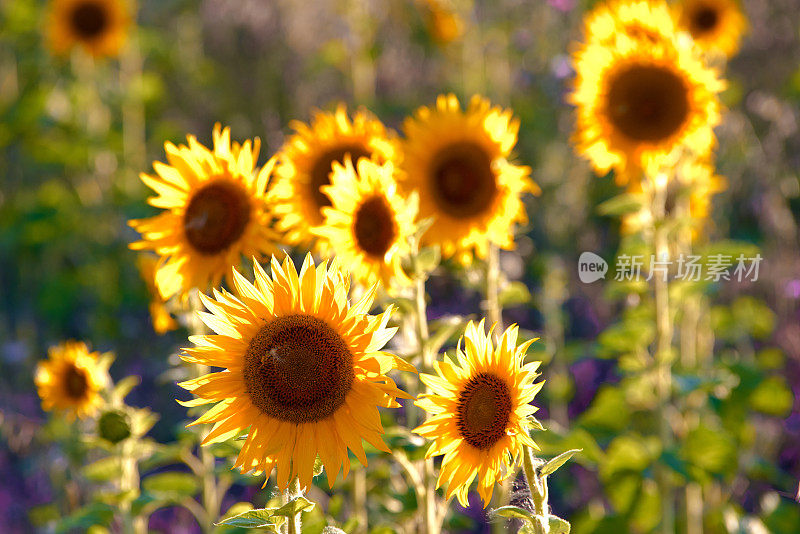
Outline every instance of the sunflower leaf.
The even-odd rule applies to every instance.
[[[299,496],[274,511],[273,515],[278,516],[293,517],[300,513],[312,510],[315,506],[315,503],[310,501],[303,496]]]
[[[560,517],[550,515],[548,518],[549,520],[549,534],[569,534],[571,530],[571,527],[569,523],[563,519],[559,518]]]
[[[531,523],[535,522],[535,517],[532,512],[523,508],[511,505],[507,505],[496,508],[490,514],[495,517],[503,517],[511,519],[522,519]]]
[[[583,449],[572,449],[561,454],[549,460],[541,467],[539,472],[542,476],[546,476],[552,474],[567,462],[573,455],[582,450]]]
[[[643,199],[641,194],[629,193],[625,193],[614,197],[601,203],[597,208],[598,214],[605,216],[617,216],[637,211],[643,207]]]
[[[263,509],[254,509],[223,519],[215,525],[220,526],[222,525],[245,528],[260,528],[265,529],[276,534],[280,533],[279,525],[283,523],[283,519],[273,517],[274,508],[267,508]],[[276,525],[276,518],[278,520]]]

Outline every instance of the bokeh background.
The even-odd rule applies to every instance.
[[[87,488],[68,472],[68,456],[86,454],[53,446],[65,426],[47,423],[33,384],[33,368],[49,346],[69,338],[89,341],[96,350],[116,352],[113,377],[142,376],[128,402],[154,410],[161,418],[149,435],[163,444],[175,440],[187,418],[172,369],[188,332],[182,328],[163,336],[155,335],[148,311],[150,296],[127,244],[136,238],[126,220],[155,213],[144,202],[149,193],[137,176],[163,155],[164,141],[182,142],[189,132],[208,145],[214,122],[230,125],[235,140],[259,136],[264,143],[261,163],[280,148],[292,119],[307,120],[314,108],[331,109],[340,101],[369,108],[391,127],[400,128],[403,117],[443,92],[478,93],[513,109],[521,124],[515,159],[530,166],[543,194],[526,198],[531,223],[520,231],[516,250],[500,256],[506,277],[524,283],[532,298],[509,299],[504,318],[544,337],[537,349],[548,384],[538,401],[549,435],[542,440],[555,452],[569,444],[587,451],[552,480],[551,503],[557,514],[573,521],[574,532],[648,532],[648,505],[620,494],[630,478],[629,449],[611,444],[635,426],[636,413],[628,404],[617,357],[632,332],[616,330],[630,298],[609,282],[582,284],[577,277],[577,257],[585,250],[613,259],[621,243],[619,219],[598,212],[597,206],[621,192],[608,177],[596,177],[569,145],[574,115],[564,100],[573,74],[569,53],[590,2],[574,0],[456,0],[445,9],[420,0],[139,0],[135,26],[118,59],[96,59],[77,53],[65,58],[52,55],[43,36],[47,4],[38,0],[0,0],[0,532],[45,531],[56,498],[78,505]],[[701,436],[702,475],[721,492],[720,510],[707,520],[707,532],[726,532],[726,514],[756,518],[768,531],[788,534],[800,530],[800,506],[793,501],[800,477],[800,159],[800,3],[796,0],[746,0],[743,5],[751,26],[740,52],[727,66],[724,122],[718,129],[717,171],[728,179],[728,189],[714,198],[710,241],[732,240],[758,246],[764,259],[758,282],[710,284],[708,318],[717,353],[735,379],[716,401],[724,425]],[[429,281],[431,320],[451,313],[480,315],[479,274],[456,274],[445,265]],[[493,527],[477,499],[468,510],[455,506],[447,525],[454,532],[490,532]],[[189,513],[169,506],[152,515],[152,532],[198,532]],[[390,513],[415,513],[406,496],[379,495],[370,510],[378,523]],[[265,501],[259,482],[235,485],[222,508],[240,500]],[[331,512],[337,504],[320,489],[314,494]]]

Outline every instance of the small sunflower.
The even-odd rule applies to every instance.
[[[210,285],[217,286],[233,265],[238,265],[242,256],[262,256],[274,252],[277,235],[270,229],[271,217],[265,201],[266,189],[274,164],[273,158],[256,173],[255,168],[261,140],[247,141],[242,145],[231,143],[229,128],[221,130],[218,123],[213,130],[213,151],[198,143],[194,136],[188,136],[189,146],[165,143],[168,165],[155,161],[154,166],[157,176],[141,174],[141,180],[159,195],[148,200],[151,205],[164,210],[160,215],[147,219],[133,220],[128,223],[143,236],[143,240],[131,244],[130,248],[153,250],[162,256],[155,274],[156,285],[164,301],[174,295],[185,297],[192,288],[205,289]]]
[[[394,168],[391,161],[381,165],[362,157],[355,166],[348,157],[344,166],[335,163],[330,185],[322,187],[323,191],[332,201],[332,207],[323,207],[324,223],[314,230],[315,234],[325,238],[335,254],[349,269],[360,283],[368,287],[380,281],[387,289],[400,285],[408,285],[410,281],[401,268],[401,258],[410,252],[408,238],[415,231],[416,199],[406,200],[398,195],[394,175]]]
[[[35,381],[39,395],[42,400],[42,408],[47,411],[57,410],[66,412],[69,418],[77,417],[82,418],[94,415],[102,403],[100,392],[108,383],[108,369],[112,360],[111,356],[89,351],[85,343],[73,341],[67,341],[48,349],[48,359],[40,362],[36,368]]]
[[[49,22],[49,38],[51,49],[58,55],[67,54],[75,45],[80,44],[91,54],[96,57],[117,55],[125,41],[132,18],[133,8],[128,0],[52,0],[50,7]]]
[[[697,237],[708,221],[712,197],[727,188],[727,180],[723,177],[716,174],[713,162],[709,159],[697,160],[689,158],[677,164],[675,178],[669,181],[667,187],[665,207],[667,215],[673,214],[683,198],[687,200],[688,213],[678,213],[678,217],[688,217],[693,238]],[[625,215],[622,220],[621,233],[631,234],[653,226],[652,213],[648,208]],[[641,182],[635,182],[629,185],[629,191],[636,194],[641,191]]]
[[[455,8],[449,0],[419,0],[420,7],[423,11],[428,32],[436,43],[443,46],[458,40],[463,36],[465,29],[464,21]]]
[[[155,284],[155,275],[157,270],[158,258],[149,254],[143,254],[138,258],[137,263],[141,277],[145,282],[151,298],[149,309],[154,330],[157,334],[163,334],[177,328],[178,324],[170,313]]]
[[[332,204],[321,188],[330,183],[333,162],[343,163],[348,154],[354,162],[363,156],[381,163],[392,161],[397,162],[399,155],[394,134],[367,110],[361,109],[355,112],[351,121],[344,104],[340,104],[334,113],[317,111],[309,125],[295,120],[290,125],[296,132],[287,141],[280,152],[275,181],[270,191],[275,213],[278,218],[277,228],[285,233],[285,242],[295,246],[308,246],[313,240],[311,229],[323,223],[322,208]],[[317,249],[324,249],[326,244],[317,239]]]
[[[444,257],[455,256],[464,264],[471,262],[473,248],[478,257],[486,258],[490,241],[505,249],[513,249],[513,224],[527,222],[527,216],[520,195],[525,192],[538,193],[539,189],[529,178],[530,168],[512,164],[507,159],[516,143],[519,121],[512,118],[512,111],[493,106],[484,98],[475,95],[464,112],[454,94],[438,96],[435,108],[421,107],[405,121],[404,164],[400,179],[400,187],[406,195],[415,190],[419,192],[420,218],[434,218],[432,226],[422,236],[423,244],[440,244]]]
[[[494,484],[513,474],[523,454],[523,446],[538,448],[529,435],[530,428],[542,428],[533,416],[538,409],[530,404],[544,382],[534,383],[540,361],[523,364],[526,351],[533,340],[517,345],[518,328],[514,324],[505,331],[495,348],[491,331],[486,335],[483,320],[477,326],[471,320],[456,351],[457,362],[446,359],[435,363],[437,375],[421,374],[420,378],[434,393],[421,395],[415,404],[432,414],[428,420],[413,431],[434,441],[427,453],[427,457],[444,454],[436,489],[446,484],[447,499],[456,494],[461,505],[468,506],[467,496],[470,484],[477,475],[478,490],[485,507],[490,503]],[[462,339],[465,350],[461,350]]]
[[[736,0],[683,0],[677,4],[675,13],[679,27],[691,34],[692,38],[703,50],[712,52],[717,51],[728,57],[732,56],[738,51],[741,38],[748,26],[747,19]]]
[[[594,42],[604,44],[613,44],[619,35],[625,35],[630,38],[653,43],[673,39],[676,33],[676,29],[669,6],[662,0],[616,0],[608,2],[600,3],[584,17],[584,34],[587,42]]]
[[[341,468],[345,477],[349,469],[348,447],[365,466],[367,462],[362,445],[363,438],[382,451],[389,452],[381,437],[383,431],[377,407],[399,407],[396,397],[409,398],[384,374],[395,368],[414,371],[414,367],[381,349],[397,330],[386,326],[392,309],[376,316],[368,314],[375,295],[374,286],[353,306],[347,299],[348,279],[338,266],[324,262],[316,268],[309,253],[299,274],[288,257],[281,266],[273,256],[271,277],[254,261],[255,286],[233,269],[234,294],[214,290],[214,298],[200,296],[210,313],[200,313],[202,319],[217,335],[193,336],[194,348],[185,349],[184,361],[226,369],[179,384],[198,398],[186,405],[216,404],[192,424],[215,423],[203,444],[225,440],[248,428],[248,435],[234,465],[242,470],[268,473],[277,465],[277,484],[282,490],[298,475],[301,485],[310,486],[315,458],[319,454],[331,487]]]
[[[696,157],[707,157],[716,142],[713,129],[720,122],[720,105],[717,94],[725,87],[714,69],[707,68],[692,45],[676,38],[651,41],[619,33],[613,42],[589,41],[577,49],[573,56],[576,72],[573,89],[568,99],[576,108],[576,130],[573,140],[578,151],[589,159],[598,173],[604,174],[616,169],[618,183],[625,183],[641,171],[654,175],[665,165],[672,165],[684,151],[688,151]]]

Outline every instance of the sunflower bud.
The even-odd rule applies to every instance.
[[[111,410],[103,413],[98,420],[97,429],[98,435],[105,440],[113,444],[116,444],[128,438],[131,434],[130,420],[127,414],[118,410]]]

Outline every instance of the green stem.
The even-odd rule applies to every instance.
[[[548,534],[549,530],[549,518],[548,491],[546,477],[540,477],[536,467],[536,462],[533,451],[530,447],[524,446],[523,459],[523,468],[525,476],[530,492],[533,505],[533,511],[536,518],[533,525],[535,534]]]
[[[208,448],[198,444],[200,460],[202,467],[202,493],[203,507],[207,517],[201,527],[204,533],[214,532],[213,522],[219,517],[221,501],[217,486],[215,470],[215,458]],[[204,324],[197,313],[203,309],[198,292],[194,291],[190,297],[190,310],[191,316],[189,320],[193,334],[200,335],[207,333]],[[200,364],[193,364],[195,378],[210,373],[210,367]],[[211,430],[203,427],[198,438],[198,443],[203,441]]]
[[[432,372],[434,357],[429,348],[429,331],[427,321],[427,316],[425,284],[426,276],[418,262],[418,247],[413,254],[415,283],[416,336],[421,358],[421,371]],[[424,459],[423,462],[424,500],[423,504],[425,533],[430,534],[439,534],[440,526],[438,519],[435,486],[435,474],[433,459]]]
[[[486,304],[488,317],[490,325],[495,325],[495,337],[497,340],[501,336],[503,329],[502,308],[499,301],[500,268],[499,253],[499,248],[494,243],[490,243],[486,265],[487,269],[486,274]]]
[[[296,498],[302,495],[302,490],[300,486],[299,477],[295,477],[287,489],[284,494],[287,503]],[[300,534],[302,530],[301,519],[301,513],[298,513],[287,520],[288,534]]]
[[[671,449],[673,442],[672,430],[669,420],[670,414],[672,371],[671,367],[672,363],[671,353],[672,333],[668,280],[659,273],[653,275],[655,297],[657,337],[655,355],[656,386],[658,397],[657,417],[659,428],[659,435],[663,449]],[[654,251],[657,259],[664,259],[669,253],[669,248],[666,221],[666,197],[667,181],[664,176],[658,176],[654,181],[654,189],[652,209]],[[660,462],[656,467],[656,478],[661,498],[661,533],[666,534],[674,534],[675,528],[674,491],[668,467]]]

